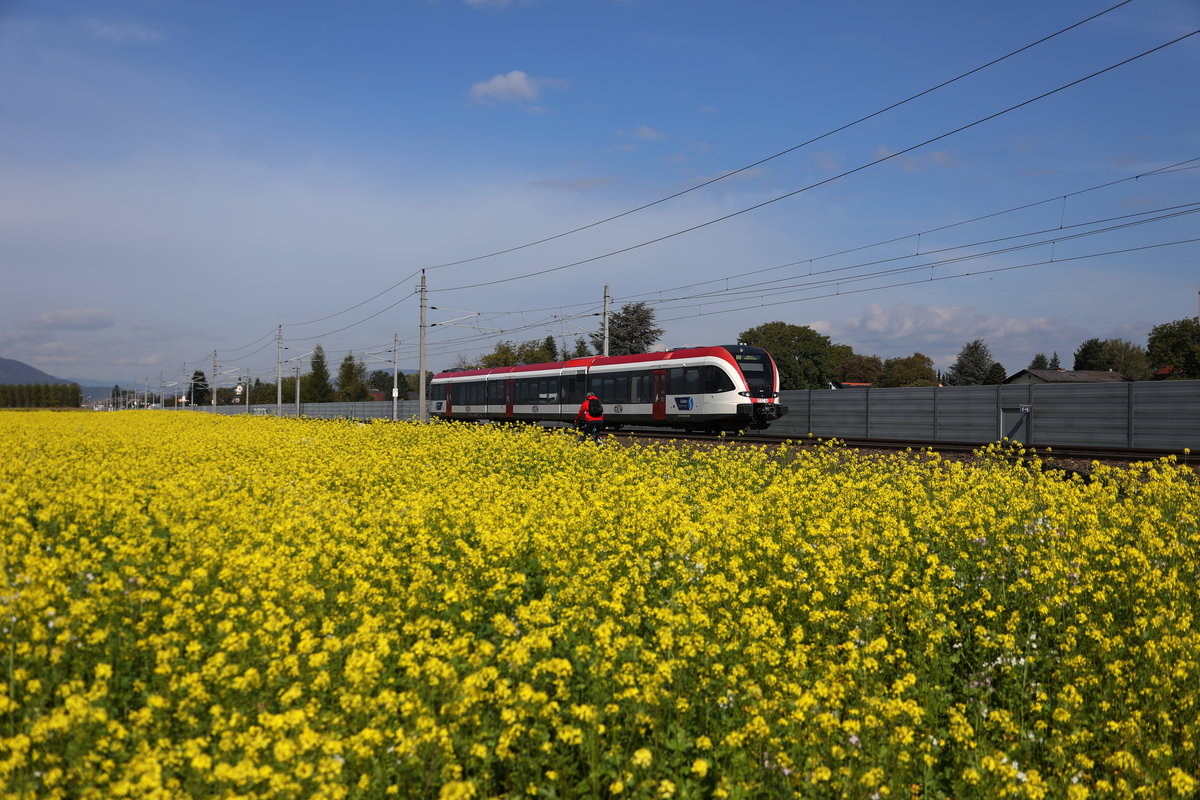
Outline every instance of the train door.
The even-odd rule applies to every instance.
[[[652,391],[653,395],[652,418],[655,420],[666,420],[667,371],[662,369],[653,371],[652,378]]]
[[[513,418],[513,411],[515,396],[515,381],[511,379],[507,379],[504,383],[505,413],[506,418]]]

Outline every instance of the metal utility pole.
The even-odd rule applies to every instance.
[[[419,345],[418,403],[419,401],[418,420],[423,423],[428,421],[428,412],[426,400],[426,321],[427,291],[425,270],[421,270],[420,295]]]
[[[217,369],[217,352],[215,349],[212,356],[212,371],[209,383],[212,402],[211,404],[214,412],[217,404],[216,381]]]
[[[282,351],[283,347],[282,330],[282,325],[280,324],[277,329],[277,378],[276,382],[277,388],[277,400],[276,417],[282,417]]]
[[[393,348],[393,377],[392,400],[392,421],[395,422],[398,418],[398,399],[399,395],[398,382],[398,348],[399,342],[398,337],[398,333],[394,333]]]
[[[295,366],[295,396],[296,418],[300,417],[300,362],[298,359]]]
[[[606,357],[609,355],[609,306],[610,302],[609,289],[608,285],[604,285],[603,312],[603,350],[602,355]]]

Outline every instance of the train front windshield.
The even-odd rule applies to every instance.
[[[747,381],[749,390],[749,396],[757,398],[770,398],[776,396],[774,389],[775,383],[775,375],[773,363],[767,353],[763,350],[746,346],[729,346],[727,348],[733,356]]]

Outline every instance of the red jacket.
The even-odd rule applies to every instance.
[[[603,415],[595,416],[591,415],[588,410],[589,400],[596,396],[590,393],[581,405],[575,419],[577,421],[594,422],[603,421]]]

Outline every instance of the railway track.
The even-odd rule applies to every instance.
[[[1200,469],[1200,453],[1166,450],[1079,446],[1051,446],[1023,445],[1016,443],[1017,447],[1024,447],[1028,453],[1036,454],[1045,461],[1060,462],[1074,462],[1131,463],[1156,460],[1173,455],[1178,463]],[[814,437],[798,437],[760,432],[748,432],[744,434],[726,434],[694,433],[647,428],[626,428],[619,431],[609,431],[614,436],[644,440],[662,440],[755,445],[788,445],[800,447],[818,446],[831,440]],[[914,441],[836,438],[842,446],[853,449],[888,452],[932,450],[940,453],[960,455],[968,455],[987,445],[976,442]]]

